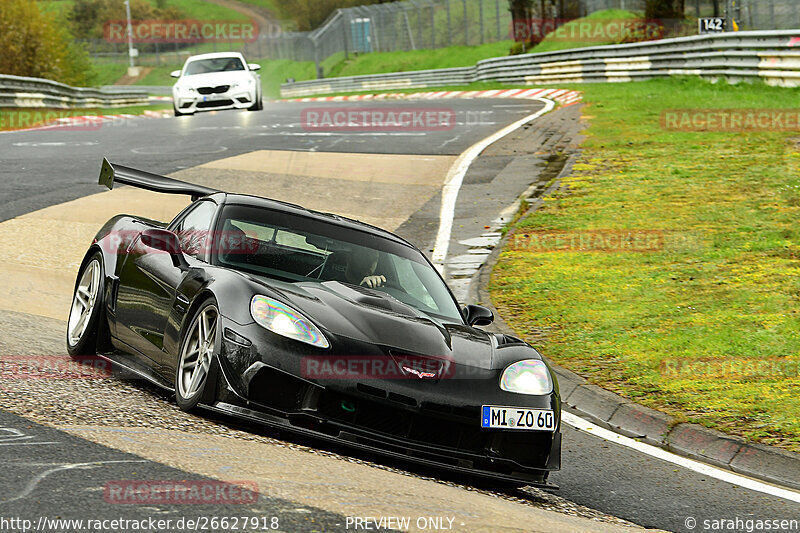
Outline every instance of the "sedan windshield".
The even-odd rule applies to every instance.
[[[184,74],[186,76],[208,73],[232,71],[241,71],[245,70],[243,63],[238,57],[222,57],[216,58],[197,60],[191,62],[187,64]]]
[[[307,217],[250,206],[228,205],[223,210],[217,230],[212,262],[226,267],[287,281],[336,281],[383,292],[423,313],[452,321],[463,322],[458,307],[441,278],[418,250],[371,233],[329,224]]]

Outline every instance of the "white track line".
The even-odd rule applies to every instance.
[[[552,110],[555,106],[554,101],[543,98],[533,98],[544,104],[544,108],[537,112],[527,116],[498,131],[473,145],[461,154],[459,156],[449,170],[442,191],[442,200],[440,212],[440,223],[432,255],[432,262],[440,272],[443,272],[451,235],[456,202],[463,179],[470,165],[486,147],[531,121]]]
[[[668,462],[707,476],[748,489],[800,503],[800,493],[756,480],[742,475],[675,454],[664,449],[635,440],[598,426],[574,414],[562,411],[562,421],[577,429],[610,442],[633,449],[639,452]]]

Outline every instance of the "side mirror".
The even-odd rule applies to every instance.
[[[251,71],[256,71],[261,69],[261,65],[259,64],[252,63],[248,63],[248,66]]]
[[[179,78],[181,75],[181,70],[175,70],[170,73],[170,76],[174,78]]]
[[[492,323],[494,319],[492,311],[485,307],[477,305],[468,305],[463,309],[464,318],[468,325],[473,326],[486,326]]]
[[[170,254],[174,266],[183,269],[188,268],[188,263],[182,251],[180,241],[177,235],[170,231],[163,229],[151,228],[142,232],[141,237],[142,244],[152,249]]]

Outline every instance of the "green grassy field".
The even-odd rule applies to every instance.
[[[94,86],[112,85],[127,73],[127,64],[123,63],[105,62],[96,62],[92,63],[95,73],[93,83]]]
[[[458,67],[475,65],[479,60],[494,57],[507,55],[512,44],[510,40],[475,46],[453,46],[442,49],[389,52],[379,52],[354,56],[345,61],[343,55],[337,56],[338,60],[332,68],[325,73],[326,77],[354,76],[358,75]]]
[[[568,191],[546,198],[542,209],[522,218],[512,230],[521,233],[544,229],[578,236],[590,229],[606,236],[639,229],[664,236],[660,246],[645,252],[561,249],[545,251],[540,245],[504,250],[494,271],[490,291],[501,314],[518,333],[540,347],[546,356],[605,388],[678,417],[769,444],[800,452],[800,227],[800,135],[796,132],[765,131],[759,132],[665,131],[659,122],[663,110],[690,108],[796,108],[800,90],[751,85],[710,84],[697,79],[673,79],[621,84],[590,84],[574,87],[584,92],[584,113],[590,124],[582,156],[567,179]]]

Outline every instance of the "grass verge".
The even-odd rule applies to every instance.
[[[352,55],[345,61],[343,57],[325,73],[326,77],[335,77],[385,73],[457,67],[473,66],[480,60],[494,57],[507,56],[513,41],[503,41],[476,46],[452,46],[438,49],[389,52],[378,52],[366,54]]]
[[[497,309],[518,333],[537,345],[554,361],[623,396],[691,421],[765,443],[800,452],[800,227],[800,137],[797,132],[766,131],[746,133],[665,131],[659,121],[664,110],[690,108],[796,108],[800,90],[754,85],[711,84],[697,79],[673,79],[621,84],[588,84],[574,88],[584,91],[585,112],[591,123],[582,155],[565,183],[569,189],[546,199],[541,209],[522,218],[511,231],[519,233],[543,230],[562,236],[561,245],[545,246],[543,238],[503,250],[493,273],[490,290]],[[638,231],[653,231],[659,244],[645,251],[612,250],[576,251],[590,241],[569,240]]]
[[[60,109],[56,108],[0,108],[0,131],[7,131],[31,128],[51,124],[55,124],[58,119],[67,117],[127,114],[137,115],[142,114],[146,111],[153,111],[172,110],[171,104],[157,104],[159,105],[136,106],[113,108]]]

